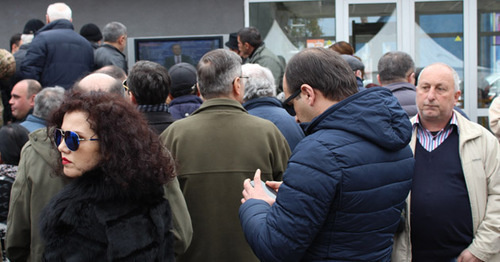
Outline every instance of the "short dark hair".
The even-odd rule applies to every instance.
[[[409,72],[415,72],[415,65],[413,60],[410,55],[404,52],[400,51],[392,51],[386,53],[379,59],[377,68],[379,76],[381,82],[388,83],[398,82],[404,80],[407,76]]]
[[[133,67],[130,72],[127,80],[127,84],[131,92],[139,105],[152,105],[165,103],[168,96],[171,83],[171,79],[166,68],[156,62],[146,61],[138,61]]]
[[[209,52],[201,58],[197,68],[198,82],[200,93],[205,99],[209,99],[229,95],[232,89],[232,84],[235,78],[241,75],[241,58],[234,52],[223,49],[217,49]]]
[[[340,101],[358,92],[356,79],[351,69],[345,60],[336,52],[332,50],[323,48],[307,48],[292,57],[287,66],[285,73],[286,82],[290,93],[293,93],[299,90],[302,84],[307,84],[318,90],[328,99]]]
[[[254,27],[245,27],[247,28],[243,28],[238,31],[238,36],[240,37],[240,41],[243,43],[249,43],[252,47],[256,48],[260,46],[262,43],[261,35],[259,31]]]
[[[21,125],[15,123],[4,126],[0,128],[0,149],[1,159],[5,164],[12,165],[18,165],[20,160],[20,155],[22,148],[29,138],[28,137],[29,131]]]
[[[53,140],[52,130],[61,127],[65,114],[72,112],[82,112],[88,114],[87,120],[98,138],[100,153],[103,157],[97,167],[102,169],[105,176],[109,179],[124,187],[131,187],[137,190],[153,190],[160,184],[165,184],[175,177],[175,165],[172,157],[168,150],[163,146],[157,134],[150,128],[142,115],[129,101],[118,95],[97,91],[83,93],[76,91],[70,91],[66,95],[62,104],[51,116],[48,121],[48,136]],[[56,170],[62,171],[61,160]],[[63,172],[55,172],[59,174]]]
[[[21,39],[21,33],[17,33],[13,35],[12,35],[10,39],[10,51],[12,54],[12,45],[15,44],[17,45],[15,46],[19,46]]]

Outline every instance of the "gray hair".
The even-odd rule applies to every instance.
[[[216,49],[207,53],[201,58],[197,69],[199,89],[202,96],[206,99],[228,96],[232,90],[232,84],[236,77],[241,76],[241,67],[242,59],[234,52],[223,49]]]
[[[48,119],[49,116],[52,111],[57,108],[62,104],[64,97],[65,89],[61,87],[48,87],[41,90],[35,97],[35,103],[33,111],[33,115],[40,118],[44,119]]]
[[[267,68],[257,64],[244,64],[242,67],[242,75],[249,77],[245,83],[245,92],[243,100],[246,101],[256,98],[263,97],[271,97],[276,95],[275,81],[271,71]]]
[[[63,19],[72,21],[72,11],[70,7],[64,3],[60,2],[52,4],[47,7],[47,15],[51,23],[52,21]]]
[[[410,55],[404,52],[398,51],[391,51],[393,52],[388,52],[381,57],[378,62],[378,70],[380,81],[382,85],[388,84],[396,82],[400,82],[407,77],[409,72],[412,73],[415,71],[415,65],[413,60]]]
[[[447,64],[440,62],[436,62],[438,63],[434,63],[427,66],[422,69],[418,77],[418,83],[420,80],[420,76],[421,78],[422,74],[428,67],[436,65],[441,65],[447,68],[451,71],[454,82],[454,88],[455,92],[460,91],[460,86],[461,80],[458,74],[455,69]]]
[[[102,32],[104,41],[109,42],[115,42],[123,35],[127,35],[127,29],[122,23],[118,22],[111,22],[107,24],[106,24]]]

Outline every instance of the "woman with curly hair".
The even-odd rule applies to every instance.
[[[163,185],[175,177],[175,165],[170,153],[160,143],[158,136],[150,129],[140,113],[122,97],[102,92],[81,93],[73,92],[68,94],[60,108],[54,112],[49,121],[49,131],[60,154],[59,168],[67,176],[75,179],[52,199],[41,215],[41,233],[45,243],[44,261],[174,261],[173,236],[170,230],[172,216],[168,202],[164,197]]]

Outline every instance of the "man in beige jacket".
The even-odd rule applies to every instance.
[[[426,67],[422,72],[418,82],[416,99],[418,114],[412,120],[414,129],[410,144],[414,152],[416,162],[412,190],[407,201],[406,223],[404,231],[396,236],[393,254],[393,261],[500,261],[500,146],[495,137],[483,127],[464,118],[453,109],[460,95],[458,74],[446,64],[437,63]]]

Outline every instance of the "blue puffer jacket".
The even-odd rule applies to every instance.
[[[262,200],[250,199],[241,206],[239,211],[241,223],[248,242],[261,261],[390,261],[393,238],[399,224],[404,203],[410,189],[414,166],[413,155],[408,145],[411,135],[411,125],[406,114],[389,90],[378,87],[358,93],[334,105],[305,126],[306,137],[297,145],[290,159],[279,190],[276,203],[271,207]]]
[[[28,49],[26,56],[21,65],[21,75],[23,79],[34,79],[39,81],[43,87],[61,86],[67,89],[71,87],[77,79],[92,71],[94,60],[94,55],[92,46],[88,41],[73,30],[73,26],[70,21],[61,19],[50,23],[41,28],[36,34]]]

